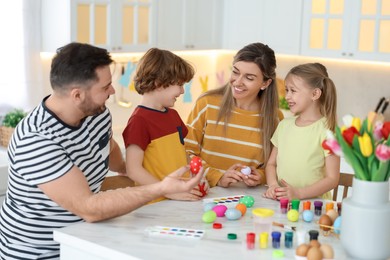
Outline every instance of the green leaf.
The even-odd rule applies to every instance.
[[[389,167],[389,161],[385,161],[387,162],[380,162],[379,164],[379,168],[377,172],[372,177],[372,181],[378,181],[376,182],[386,181],[390,170]]]
[[[3,126],[15,128],[20,121],[26,116],[26,113],[19,109],[16,109],[10,112],[5,115],[2,124]]]

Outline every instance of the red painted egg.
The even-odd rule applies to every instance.
[[[197,174],[202,166],[202,161],[200,157],[196,156],[194,156],[190,162],[190,170],[193,174]]]

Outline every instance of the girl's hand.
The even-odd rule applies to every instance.
[[[249,175],[245,175],[241,173],[242,174],[242,178],[244,182],[247,186],[256,186],[261,184],[265,182],[263,179],[264,178],[262,174],[255,168],[254,167],[250,167],[251,169],[251,174]]]
[[[298,189],[295,188],[288,184],[285,180],[281,179],[280,183],[284,186],[280,187],[279,187],[275,189],[275,193],[277,200],[280,200],[282,198],[287,198],[290,200],[300,198],[299,195]]]
[[[277,198],[275,189],[280,188],[280,186],[278,185],[271,185],[273,186],[269,186],[269,187],[265,193],[262,195],[267,198],[276,200]]]

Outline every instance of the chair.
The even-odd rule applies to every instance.
[[[355,176],[352,174],[344,173],[340,173],[340,177],[339,181],[338,186],[333,189],[333,201],[337,201],[338,190],[341,185],[343,188],[343,194],[342,198],[344,199],[346,196],[347,198],[348,190],[351,186],[352,187],[353,176]]]
[[[116,189],[120,188],[133,187],[135,182],[126,176],[123,176],[119,175],[117,176],[109,176],[105,178],[102,184],[100,191],[103,191]]]

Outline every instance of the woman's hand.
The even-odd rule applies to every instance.
[[[229,187],[231,184],[243,181],[243,177],[246,176],[238,170],[245,166],[241,164],[234,164],[228,169],[226,171],[218,182],[217,185],[223,187]]]
[[[264,177],[256,168],[252,167],[249,168],[251,168],[251,172],[250,175],[245,175],[241,173],[242,174],[242,178],[244,182],[247,186],[251,186],[251,187],[259,185],[263,183],[265,183]]]

